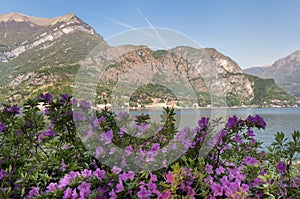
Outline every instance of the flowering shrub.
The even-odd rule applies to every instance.
[[[160,125],[150,122],[148,114],[137,116],[133,122],[126,113],[115,114],[106,108],[94,115],[89,114],[90,104],[85,101],[78,102],[66,94],[62,95],[60,99],[54,99],[51,94],[47,93],[25,103],[22,107],[5,105],[0,113],[0,198],[135,198],[286,198],[295,195],[300,188],[300,172],[296,157],[300,150],[300,131],[294,131],[292,141],[287,140],[283,133],[277,133],[274,142],[264,151],[261,147],[262,143],[255,139],[255,129],[264,129],[266,124],[261,116],[250,116],[243,120],[233,116],[229,118],[224,128],[219,131],[215,132],[216,122],[209,122],[209,118],[200,118],[197,127],[193,129],[186,128],[179,130],[175,129],[174,109],[165,108]],[[174,161],[169,162],[171,156],[176,157]],[[123,153],[120,157],[119,149],[123,149]],[[178,149],[183,154],[178,154]],[[137,166],[142,170],[136,170]]]

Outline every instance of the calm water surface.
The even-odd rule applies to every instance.
[[[263,117],[267,124],[266,130],[256,130],[256,139],[264,142],[264,146],[271,144],[274,140],[274,135],[278,132],[284,132],[288,138],[291,138],[292,133],[296,130],[300,130],[300,108],[225,108],[214,108],[212,109],[180,109],[176,110],[176,114],[177,124],[178,128],[181,129],[186,126],[190,127],[194,127],[198,119],[203,116],[213,118],[223,117],[227,121],[228,117],[235,115],[240,118],[245,119],[249,115],[255,115],[257,114]],[[130,114],[137,115],[143,113],[147,113],[151,115],[151,120],[155,121],[159,121],[160,119],[161,110],[154,110],[130,110]]]

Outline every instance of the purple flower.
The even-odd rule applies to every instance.
[[[11,113],[15,114],[19,114],[20,112],[19,113],[20,108],[15,105],[13,106],[11,106],[10,109]]]
[[[225,169],[221,166],[216,169],[216,173],[219,175],[225,172]]]
[[[144,161],[149,162],[154,162],[155,160],[155,158],[157,154],[157,152],[148,151],[146,154],[146,160]]]
[[[265,129],[266,127],[266,123],[263,118],[258,115],[255,116],[256,124],[258,125],[255,125],[259,128],[261,128]]]
[[[281,160],[276,166],[277,171],[281,174],[284,174],[286,171],[286,166]]]
[[[1,169],[0,172],[0,180],[4,178],[7,174],[5,170]]]
[[[151,171],[150,173],[150,182],[157,182],[158,180],[156,175],[154,173],[153,175]]]
[[[263,184],[263,181],[259,178],[255,178],[253,182],[253,186],[258,186]]]
[[[249,190],[249,185],[245,184],[242,184],[241,186],[245,192],[248,192]]]
[[[101,154],[103,150],[104,149],[100,146],[96,149],[95,154],[95,156],[98,158]]]
[[[133,181],[135,176],[135,173],[131,171],[128,172],[129,178],[132,182]]]
[[[72,193],[72,199],[77,199],[78,195],[77,193],[77,189],[75,188]]]
[[[160,144],[159,143],[155,143],[151,148],[150,150],[155,151],[156,151],[160,148]]]
[[[71,103],[73,106],[77,106],[78,102],[78,100],[74,99],[72,101],[71,99]]]
[[[116,152],[116,148],[114,147],[112,147],[109,152],[110,155],[111,153],[111,155],[115,153]]]
[[[80,196],[83,197],[89,196],[91,191],[90,190],[91,185],[90,183],[82,182],[81,185],[78,186],[78,190],[80,191]]]
[[[50,115],[51,112],[50,112],[49,108],[45,108],[44,111],[45,115]]]
[[[116,186],[116,193],[118,193],[124,191],[124,187],[122,181],[120,181]]]
[[[208,177],[204,178],[204,182],[208,184],[208,185],[212,185],[213,181],[213,178],[210,176],[206,176]]]
[[[227,130],[232,129],[230,128],[235,128],[237,125],[239,120],[238,119],[235,115],[234,116],[229,118],[227,123],[226,126]]]
[[[119,112],[118,115],[118,119],[122,119],[122,117],[125,117],[129,115],[127,112]]]
[[[220,179],[220,183],[221,182],[223,186],[230,186],[230,183],[227,176],[225,175]]]
[[[147,188],[141,188],[139,192],[137,192],[137,196],[141,199],[148,199],[151,195],[151,191],[147,190],[145,189]]]
[[[300,189],[300,175],[298,175],[294,178],[295,184],[295,185],[299,187]]]
[[[220,184],[216,183],[213,183],[212,187],[211,185],[211,188],[213,192],[213,196],[222,196],[223,194],[223,188]]]
[[[258,115],[257,115],[254,117],[250,115],[249,115],[246,120],[246,122],[250,123],[250,124],[254,125],[258,128],[261,128],[265,129],[266,127],[266,123],[263,118]]]
[[[112,142],[113,136],[113,132],[111,129],[110,131],[103,133],[100,135],[100,141],[105,141],[104,145],[105,144],[110,144]]]
[[[97,167],[96,171],[93,172],[94,177],[95,176],[100,180],[104,179],[105,177],[106,179],[106,175],[105,170],[101,170],[98,168]]]
[[[47,192],[52,192],[56,190],[57,188],[57,183],[53,183],[51,182],[47,187]]]
[[[6,130],[6,127],[4,123],[0,123],[0,132],[2,132]]]
[[[152,182],[149,182],[146,184],[149,190],[154,193],[155,191],[156,193],[157,188],[156,184]]]
[[[102,115],[99,119],[98,118],[99,122],[106,122],[106,118],[103,116]]]
[[[41,133],[38,137],[38,142],[42,142],[42,141],[46,136],[53,137],[55,136],[55,132],[51,130],[47,130],[49,131],[45,131]]]
[[[133,150],[133,147],[131,146],[129,146],[125,148],[125,151],[127,156],[131,154]]]
[[[195,192],[195,191],[192,187],[188,186],[187,189],[187,193],[190,199],[191,198],[196,198],[194,197],[196,193]]]
[[[85,100],[81,100],[80,102],[80,106],[85,109],[90,108],[90,106],[91,106],[89,102]]]
[[[171,192],[172,191],[168,190],[163,194],[160,194],[158,198],[160,199],[164,199],[171,198]]]
[[[60,189],[61,189],[69,185],[70,183],[70,181],[71,179],[69,175],[65,175],[60,181],[58,187]]]
[[[72,190],[69,186],[64,192],[63,199],[67,199],[72,198]]]
[[[201,117],[201,118],[198,122],[198,124],[201,130],[202,129],[203,129],[207,127],[209,122],[209,118],[207,117]]]
[[[168,183],[172,183],[170,182],[174,181],[174,178],[173,174],[169,171],[167,175],[166,173],[166,182]]]
[[[53,98],[51,94],[49,93],[44,94],[46,95],[41,95],[41,96],[46,102],[51,103],[52,103],[52,98]]]
[[[253,116],[249,115],[246,119],[246,121],[252,124],[256,123],[255,122],[255,118]]]
[[[255,136],[254,131],[252,130],[248,130],[247,133],[248,136],[251,137]]]
[[[128,130],[127,130],[123,125],[120,129],[119,135],[122,136],[124,135],[125,132],[126,134]]]
[[[62,100],[60,101],[67,101],[69,99],[69,95],[67,94],[62,94],[60,99]]]
[[[81,121],[86,121],[87,119],[87,117],[80,112],[74,112],[73,114],[73,118],[74,122]]]
[[[83,169],[85,170],[81,171],[81,175],[86,178],[91,176],[92,175],[92,171],[91,170]]]
[[[208,174],[212,174],[213,172],[212,167],[213,169],[212,165],[207,164],[205,167],[205,170]]]
[[[81,173],[77,171],[75,172],[76,171],[71,171],[68,175],[68,176],[70,179],[74,179]]]
[[[117,197],[115,192],[113,188],[109,193],[109,195],[110,197],[108,198],[112,199],[116,199]]]
[[[223,130],[219,131],[216,135],[215,133],[214,140],[215,144],[217,144],[217,143],[221,145],[223,144],[223,142],[222,137],[227,135],[229,133],[227,131]]]
[[[238,142],[236,143],[242,144],[243,142],[240,135],[236,134],[233,139],[233,141]]]
[[[113,166],[112,170],[114,174],[119,174],[120,173],[122,169],[118,167],[114,166]]]
[[[35,188],[32,188],[28,195],[28,198],[31,199],[35,197],[36,195],[39,196],[39,188],[37,187],[33,187]]]
[[[146,123],[142,123],[138,125],[137,126],[139,131],[144,132],[148,130],[150,126],[150,125]]]
[[[250,166],[258,164],[258,161],[255,159],[249,156],[248,156],[244,159],[244,163]]]

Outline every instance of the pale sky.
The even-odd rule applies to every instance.
[[[28,15],[39,17],[54,17],[63,15],[72,12],[95,29],[101,35],[107,39],[114,35],[133,28],[138,28],[149,27],[148,20],[153,26],[170,29],[180,32],[192,38],[202,47],[212,47],[234,60],[243,68],[258,66],[270,65],[280,58],[288,55],[294,51],[300,50],[300,1],[296,0],[191,0],[184,1],[168,0],[74,0],[0,0],[0,14],[12,12],[19,12]]]

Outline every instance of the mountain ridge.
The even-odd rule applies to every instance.
[[[100,35],[90,26],[74,14],[68,14],[61,17],[38,19],[21,14],[13,14],[0,15],[0,56],[0,90],[3,95],[1,101],[9,100],[10,102],[24,99],[43,92],[50,92],[59,93],[66,92],[70,93],[78,71],[92,50],[101,43],[107,47],[108,51],[107,57],[110,64],[104,73],[107,83],[100,86],[96,92],[100,101],[103,93],[109,93],[118,80],[118,74],[125,74],[129,69],[133,69],[136,74],[143,71],[149,76],[161,75],[161,71],[166,70],[171,74],[179,73],[188,80],[185,86],[191,86],[197,95],[199,106],[208,106],[212,97],[221,97],[209,92],[209,88],[222,88],[229,106],[240,105],[251,105],[254,99],[263,105],[270,102],[259,102],[267,98],[256,98],[255,93],[255,85],[258,79],[246,77],[237,63],[229,57],[224,55],[213,48],[197,49],[181,46],[168,50],[153,51],[147,47],[129,45],[113,47],[108,45]],[[283,94],[279,90],[272,94],[275,101],[279,99],[287,105],[294,100],[287,95]],[[138,65],[148,65],[153,68],[139,70]],[[194,69],[200,60],[202,73]],[[207,67],[206,63],[214,64],[215,70],[212,75],[212,68]],[[134,76],[136,83],[142,79],[138,76]],[[176,76],[171,76],[165,80],[170,82]],[[129,52],[119,57],[119,53],[123,52]],[[276,96],[276,92],[281,95]],[[217,77],[218,81],[213,79]]]
[[[274,79],[277,84],[282,88],[293,95],[300,98],[300,50],[297,50],[288,55],[277,60],[270,66],[264,67],[256,67],[244,69],[244,72],[248,74],[257,76],[261,78],[270,78]]]
[[[11,21],[20,22],[26,22],[41,26],[45,26],[54,25],[57,23],[62,22],[66,22],[70,20],[71,18],[75,16],[74,13],[69,13],[63,16],[61,16],[53,18],[41,18],[30,16],[25,15],[20,13],[12,12],[13,13],[1,14],[0,15],[0,22],[7,22]]]

